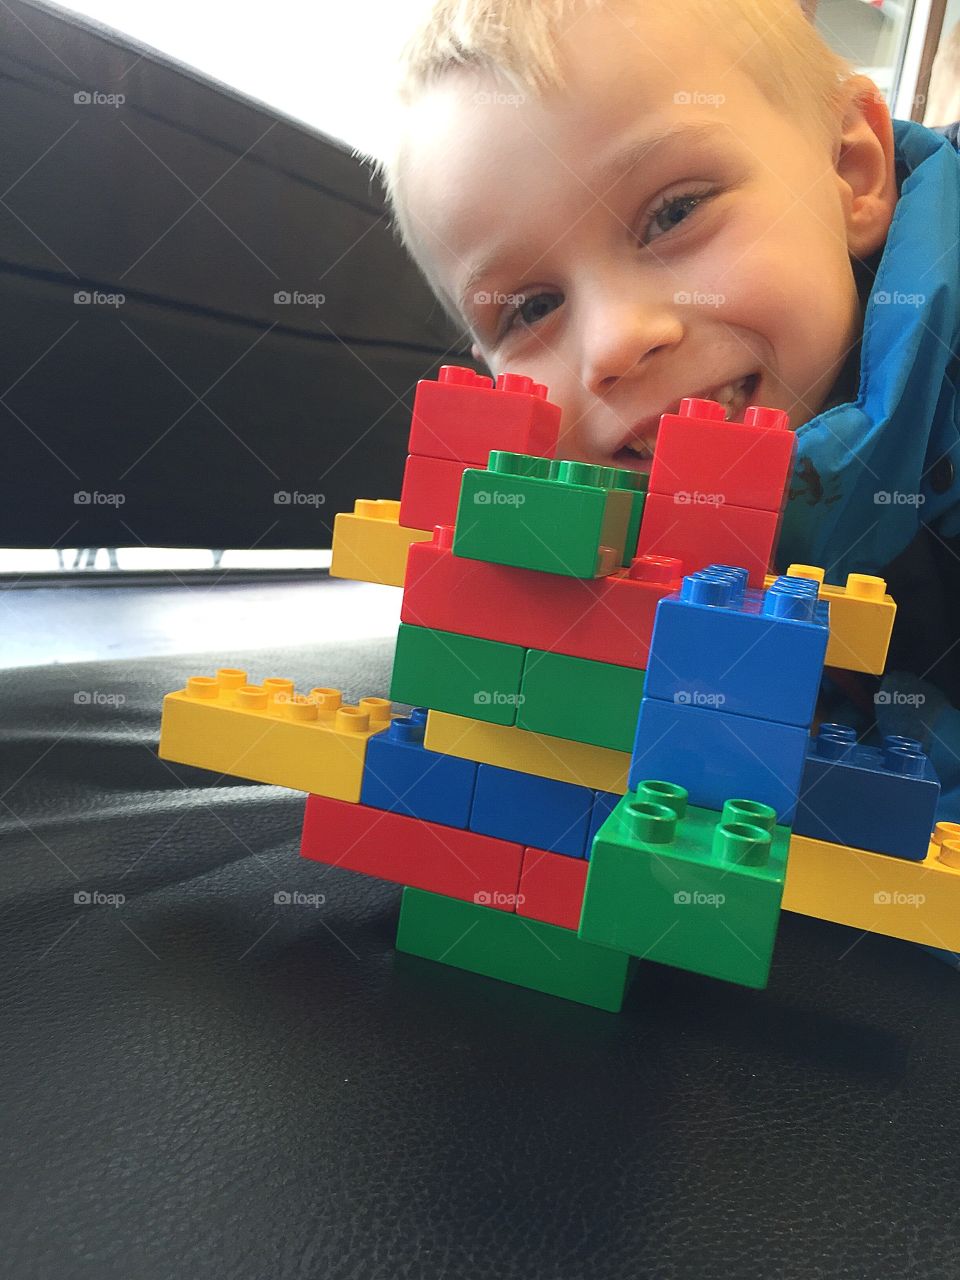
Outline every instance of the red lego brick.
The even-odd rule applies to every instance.
[[[647,493],[638,544],[638,555],[676,557],[682,561],[686,574],[695,573],[713,563],[736,565],[747,569],[749,585],[761,589],[771,561],[780,520],[780,512],[719,504],[682,501],[677,497]],[[419,546],[430,547],[431,543],[423,542]]]
[[[579,928],[584,891],[589,864],[587,860],[528,847],[524,849],[517,908],[518,915],[575,930]]]
[[[417,455],[448,459],[486,467],[491,449],[550,457],[555,455],[561,415],[560,407],[547,401],[547,387],[523,375],[502,373],[494,386],[491,379],[468,368],[450,365],[441,367],[436,381],[425,379],[418,383],[414,404],[408,452]]]
[[[523,845],[358,804],[310,794],[306,805],[300,852],[303,857],[432,892],[508,911],[515,911]]]
[[[469,464],[452,460],[427,457],[411,454],[407,458],[402,487],[399,517],[399,525],[408,528],[431,529],[436,525],[455,523],[463,473]]]
[[[695,495],[708,495],[714,503],[778,512],[783,506],[793,464],[797,440],[784,411],[758,406],[747,407],[742,424],[724,422],[722,406],[712,401],[689,399],[681,401],[679,413],[662,415],[649,479],[649,492],[669,496],[684,492],[695,502]]]
[[[433,541],[412,544],[408,557],[401,617],[407,623],[645,670],[657,603],[665,596],[680,589],[683,568],[679,560],[663,557],[637,557],[628,568],[599,579],[584,580],[456,557],[451,550],[453,528],[435,529]]]

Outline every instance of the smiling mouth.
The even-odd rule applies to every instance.
[[[717,401],[724,406],[726,422],[741,422],[746,408],[756,402],[755,396],[760,380],[760,375],[754,372],[739,378],[697,393],[693,398]],[[661,414],[636,424],[631,430],[628,438],[617,450],[613,456],[613,466],[647,470],[653,457]],[[679,399],[662,412],[667,413],[677,413],[680,405]]]

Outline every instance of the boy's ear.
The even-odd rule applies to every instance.
[[[847,231],[848,252],[853,256],[863,259],[876,252],[885,241],[897,200],[892,120],[883,96],[869,77],[856,75],[846,83],[847,100],[836,150],[835,163]]]

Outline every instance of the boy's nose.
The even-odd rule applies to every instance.
[[[583,332],[583,366],[582,381],[588,390],[602,397],[622,379],[646,375],[652,365],[677,346],[683,334],[683,328],[678,318],[665,307],[650,307],[634,304],[598,307],[585,320]]]

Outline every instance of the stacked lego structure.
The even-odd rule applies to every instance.
[[[844,587],[825,584],[819,568],[793,565],[783,577],[768,577],[793,459],[794,439],[781,412],[754,406],[734,425],[713,402],[690,400],[662,419],[650,475],[555,459],[560,416],[543,386],[513,374],[492,380],[450,366],[418,386],[401,503],[363,500],[336,521],[332,574],[404,587],[391,693],[345,706],[337,689],[297,692],[282,678],[251,685],[236,668],[197,678],[165,700],[160,750],[164,758],[308,792],[300,852],[305,857],[404,884],[397,949],[606,1009],[618,1010],[637,960],[644,958],[756,987],[766,984],[781,907],[946,948],[960,947],[960,828],[933,822],[940,785],[918,743],[901,738],[864,748],[844,726],[823,725],[810,737],[823,666],[882,673],[895,609],[881,579],[852,574]],[[394,715],[390,701],[414,706],[410,715]]]

